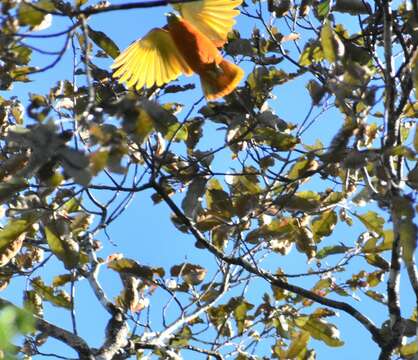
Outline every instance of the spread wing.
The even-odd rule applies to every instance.
[[[129,88],[134,87],[138,90],[145,86],[150,87],[155,84],[158,86],[176,79],[180,74],[192,75],[192,71],[185,61],[183,57],[179,52],[176,47],[169,32],[163,29],[156,28],[148,32],[145,37],[134,42],[117,57],[110,68],[115,69],[113,77],[118,78],[119,83],[125,83]]]
[[[176,10],[180,12],[181,16],[186,20],[191,23],[201,32],[214,42],[215,45],[219,47],[223,45],[226,41],[228,32],[230,32],[235,22],[234,17],[239,14],[239,10],[234,9],[242,3],[242,0],[202,0],[192,2],[173,5]]]

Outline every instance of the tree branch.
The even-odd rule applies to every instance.
[[[252,265],[250,262],[240,257],[232,257],[226,255],[210,243],[205,237],[191,222],[183,213],[166,193],[163,188],[154,182],[152,186],[163,199],[178,218],[189,230],[195,238],[198,244],[203,246],[219,259],[224,261],[229,264],[238,265],[253,274],[263,278],[271,284],[278,287],[292,292],[326,306],[344,311],[362,324],[372,335],[374,341],[379,344],[383,344],[383,339],[379,330],[373,322],[349,304],[342,302],[325,298],[312,292],[300,287],[284,281],[279,277],[275,276],[268,272]]]
[[[80,337],[64,329],[52,324],[45,320],[33,315],[35,320],[35,328],[39,331],[48,336],[58,340],[64,343],[75,350],[78,354],[81,360],[94,360],[91,350],[87,343]],[[7,300],[0,298],[0,307],[11,306],[18,309],[18,307],[12,303]]]

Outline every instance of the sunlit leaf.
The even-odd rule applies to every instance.
[[[74,276],[70,274],[62,274],[64,275],[59,275],[54,277],[52,284],[53,287],[57,287],[65,285],[65,284],[74,280]]]
[[[387,305],[387,300],[385,296],[385,295],[375,291],[371,290],[367,290],[366,289],[365,294],[374,300],[385,305]]]
[[[377,254],[366,254],[365,257],[366,261],[370,264],[379,268],[385,271],[389,271],[390,265],[388,261],[381,256]]]
[[[69,295],[62,290],[56,291],[56,289],[52,287],[46,285],[40,277],[35,277],[37,278],[32,279],[31,284],[36,293],[40,295],[43,299],[51,303],[52,305],[68,309],[71,309],[71,301]]]
[[[399,225],[399,233],[401,246],[403,250],[402,253],[403,258],[407,264],[411,263],[413,261],[416,247],[417,245],[418,232],[417,225],[414,223],[412,218],[405,218],[407,219],[402,219]]]
[[[153,280],[154,274],[160,276],[160,277],[164,276],[164,270],[161,268],[155,268],[139,264],[135,261],[131,259],[125,258],[117,259],[112,261],[107,264],[109,268],[116,271],[120,273],[124,273],[132,275],[147,280]]]
[[[356,217],[365,225],[368,230],[377,234],[380,235],[383,233],[383,225],[385,224],[385,220],[379,215],[375,212],[373,211],[369,211],[366,213],[361,215],[357,214]]]
[[[90,27],[88,27],[88,35],[93,42],[99,47],[108,55],[112,58],[115,59],[120,53],[120,51],[116,44],[104,33],[100,31],[96,31],[94,30]]]
[[[314,239],[317,243],[324,237],[331,235],[334,228],[337,223],[338,219],[336,212],[333,210],[329,210],[324,212],[312,222],[312,230],[314,234]]]
[[[306,316],[301,316],[297,318],[296,317],[295,322],[297,326],[306,331],[313,337],[318,340],[325,342],[329,346],[334,347],[338,347],[344,345],[344,342],[340,339],[340,335],[339,331],[335,325],[329,323],[322,319],[319,319]]]
[[[323,26],[321,30],[321,37],[320,35],[321,44],[325,59],[331,63],[335,63],[338,59],[339,60],[343,57],[345,52],[344,45],[335,32],[331,25],[329,21],[326,21]]]
[[[400,354],[405,358],[410,358],[418,352],[418,344],[416,340],[414,341],[409,343],[401,346],[400,349]]]
[[[45,227],[45,231],[46,237],[49,247],[54,254],[62,261],[67,269],[71,269],[77,266],[80,256],[78,243],[71,238],[69,233],[60,235],[57,229],[57,223],[55,223]]]
[[[0,231],[0,267],[5,265],[18,253],[22,246],[26,231],[32,226],[33,222],[26,220],[12,220],[3,227]]]
[[[295,359],[302,351],[306,349],[308,343],[310,338],[310,336],[309,332],[304,331],[296,333],[292,336],[292,340],[290,345],[287,350],[285,358],[288,359]]]
[[[233,208],[231,200],[228,194],[223,190],[221,185],[217,179],[211,179],[208,183],[206,193],[206,201],[208,209],[210,209],[214,211],[221,216],[225,218],[230,218],[232,215]]]
[[[318,251],[316,256],[319,260],[320,259],[324,258],[330,255],[338,254],[342,254],[349,250],[351,248],[343,245],[335,245],[333,246],[327,246]]]
[[[23,2],[21,3],[19,9],[18,13],[19,19],[19,23],[22,25],[27,25],[36,26],[41,24],[47,14],[43,11],[51,11],[55,9],[53,1],[49,0],[42,0],[33,3]],[[38,11],[37,8],[43,9]]]

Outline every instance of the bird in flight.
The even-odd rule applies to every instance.
[[[240,13],[236,8],[241,4],[242,0],[203,0],[172,5],[179,14],[167,13],[167,25],[162,28],[153,28],[142,38],[134,42],[117,57],[111,67],[115,70],[113,76],[121,83],[125,83],[127,87],[139,90],[145,86],[149,88],[154,85],[160,86],[174,80],[182,74],[189,76],[195,73],[199,75],[204,95],[207,100],[214,100],[230,94],[238,85],[244,74],[243,70],[238,66],[224,59],[218,49],[224,45],[227,39],[227,35],[235,23],[234,18]]]

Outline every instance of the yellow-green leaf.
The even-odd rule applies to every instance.
[[[324,212],[317,218],[313,221],[312,225],[312,229],[314,236],[315,242],[318,242],[324,237],[331,235],[334,228],[337,223],[338,217],[334,210],[329,210]]]
[[[414,140],[413,143],[415,151],[416,152],[418,153],[418,125],[416,125],[415,128]],[[418,89],[417,90],[418,92]]]
[[[406,357],[410,358],[411,357],[418,352],[418,344],[416,340],[414,341],[409,343],[401,346],[400,350],[400,354],[404,357],[406,358]]]
[[[59,235],[55,229],[53,229],[54,225],[52,224],[45,227],[45,232],[47,241],[50,248],[52,252],[56,255],[58,259],[62,261],[67,269],[71,269],[77,266],[79,262],[80,257],[79,250],[79,245],[73,240],[69,238],[65,238]]]
[[[111,269],[116,271],[120,273],[124,273],[128,274],[148,280],[152,280],[155,273],[160,276],[164,276],[164,270],[161,268],[155,268],[138,264],[137,262],[131,259],[125,258],[117,259],[109,262],[108,267]]]
[[[321,30],[320,38],[321,44],[325,59],[329,61],[330,63],[334,63],[342,58],[345,52],[344,45],[337,35],[329,22],[330,21],[326,21],[323,26]]]
[[[57,291],[52,287],[48,286],[44,283],[40,277],[38,277],[33,279],[31,283],[33,288],[36,292],[39,295],[45,300],[58,307],[62,307],[67,309],[71,309],[71,302],[70,298],[68,294],[62,290]]]
[[[325,342],[329,346],[334,347],[338,347],[344,345],[344,342],[340,339],[340,335],[339,331],[335,325],[329,323],[322,319],[305,316],[301,316],[297,318],[296,317],[295,322],[298,327],[308,332],[313,337],[318,340]]]
[[[33,222],[26,220],[12,220],[5,226],[0,231],[0,267],[6,265],[20,250],[24,240],[26,232]]]
[[[286,359],[295,359],[302,351],[306,349],[308,343],[310,338],[310,334],[306,331],[302,331],[297,333],[292,336],[292,341],[286,352]]]
[[[48,0],[41,0],[30,4],[26,2],[21,2],[18,12],[18,17],[20,25],[25,25],[36,26],[42,23],[47,11],[51,11],[55,8],[52,1]],[[43,9],[44,11],[36,9],[38,8]]]
[[[413,259],[417,243],[417,235],[418,237],[417,226],[413,222],[412,218],[408,218],[401,220],[399,227],[400,243],[403,250],[402,255],[406,263],[411,263]]]
[[[94,30],[90,27],[88,27],[88,35],[93,42],[99,47],[108,55],[112,58],[115,59],[120,53],[120,51],[116,44],[104,33],[100,31],[96,31]]]
[[[355,214],[357,218],[365,225],[368,230],[377,234],[380,236],[383,232],[383,225],[385,224],[385,220],[375,212],[373,211],[368,211],[367,213],[360,215]]]

